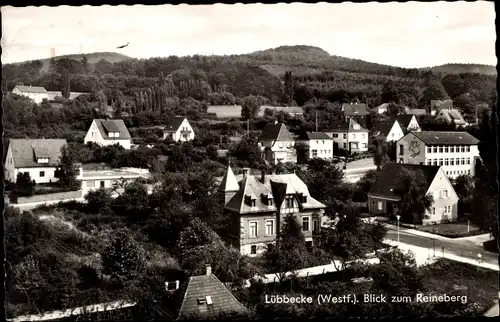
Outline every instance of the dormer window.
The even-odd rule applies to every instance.
[[[37,163],[44,164],[50,163],[49,162],[49,158],[38,158],[37,161]]]
[[[261,197],[261,199],[263,203],[264,204],[268,206],[273,206],[274,204],[272,195],[268,195],[262,194]]]
[[[250,195],[246,195],[245,198],[246,204],[251,207],[256,207],[256,201],[255,197],[254,197]]]
[[[359,129],[359,125],[358,124],[354,124],[353,127],[356,131],[357,130]]]
[[[109,132],[108,135],[109,137],[113,137],[115,138],[119,137],[119,134],[121,133],[117,132]]]
[[[208,304],[207,303],[206,298],[198,298],[198,305]]]
[[[307,195],[306,197],[303,193],[299,193],[299,195],[298,193],[299,199],[302,204],[307,203]]]
[[[290,195],[286,196],[286,208],[294,208],[294,199],[293,195]]]

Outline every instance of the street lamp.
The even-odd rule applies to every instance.
[[[398,244],[398,248],[400,243],[399,227],[400,215],[396,215],[397,221],[397,232]]]

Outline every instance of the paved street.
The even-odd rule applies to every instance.
[[[477,254],[481,253],[483,262],[498,266],[498,254],[485,251],[483,247],[466,241],[452,241],[436,239],[434,241],[432,238],[411,234],[411,232],[404,231],[400,231],[400,242],[406,244],[418,246],[423,248],[427,248],[431,256],[434,255],[434,251],[437,256],[442,256],[443,247],[445,253],[472,259],[477,259]],[[388,227],[387,239],[397,241],[397,229],[390,227]]]

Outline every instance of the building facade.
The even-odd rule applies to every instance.
[[[445,174],[450,178],[455,178],[460,175],[468,175],[475,176],[474,172],[477,158],[479,158],[478,140],[467,132],[421,131],[423,132],[410,132],[397,142],[396,149],[397,163],[417,164],[426,165],[441,166]]]
[[[431,208],[425,212],[422,224],[427,224],[456,221],[458,217],[458,203],[459,199],[450,181],[441,166],[433,166],[409,164],[387,164],[377,173],[377,178],[368,196],[369,212],[374,215],[382,215],[395,216],[398,212],[398,204],[402,198],[395,193],[402,185],[402,178],[400,175],[402,168],[415,174],[420,174],[425,180],[427,194],[433,196],[433,204]]]
[[[349,118],[347,121],[336,125],[331,131],[324,132],[333,139],[333,145],[334,149],[345,150],[351,154],[356,153],[360,153],[368,151],[369,135],[369,131],[363,127],[356,121],[352,118]]]
[[[402,128],[397,120],[390,120],[388,121],[381,121],[374,124],[372,130],[370,131],[371,136],[374,141],[391,142],[397,141],[403,137],[404,135]]]
[[[149,171],[146,169],[123,168],[123,169],[88,171],[83,171],[81,178],[81,189],[84,196],[91,191],[102,189],[115,189],[117,193],[121,193],[124,185],[139,180],[149,178]]]
[[[195,135],[194,131],[187,118],[183,117],[174,117],[170,123],[166,127],[164,130],[163,139],[164,141],[168,136],[175,142],[185,142],[190,141],[194,139]]]
[[[297,162],[297,153],[295,147],[295,141],[288,130],[285,124],[276,122],[275,123],[266,125],[258,140],[258,144],[261,150],[263,159],[270,164],[275,164],[288,162],[295,163]]]
[[[118,144],[122,146],[125,149],[131,149],[131,137],[129,132],[123,120],[118,119],[110,120],[99,119],[95,119],[92,123],[84,139],[84,143],[92,142],[97,144],[101,146],[106,146]]]
[[[13,89],[12,93],[18,95],[27,97],[33,100],[36,104],[40,104],[44,99],[48,99],[48,93],[44,87],[30,86],[26,86],[18,85]]]
[[[314,199],[309,193],[307,186],[294,174],[270,175],[263,174],[259,176],[244,175],[242,179],[238,182],[230,166],[229,167],[219,189],[219,195],[225,203],[225,210],[231,217],[229,241],[235,247],[244,255],[255,256],[259,255],[274,244],[287,215],[294,215],[300,224],[307,243],[312,245],[315,234],[319,232],[320,227],[329,220],[324,214],[325,205]]]
[[[417,131],[415,132],[421,131],[421,129],[417,119],[415,115],[409,114],[404,114],[402,115],[398,115],[396,118],[401,128],[405,134],[411,131]]]
[[[326,160],[331,160],[333,157],[333,139],[326,134],[322,132],[306,132],[301,134],[297,140],[297,144],[302,144],[307,148],[306,152],[309,159],[319,158]]]

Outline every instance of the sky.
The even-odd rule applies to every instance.
[[[140,58],[195,55],[220,55],[241,54],[286,45],[309,45],[319,47],[334,55],[407,68],[429,67],[449,63],[472,63],[496,65],[495,45],[496,37],[494,3],[485,1],[467,2],[438,2],[376,3],[353,3],[283,4],[187,5],[72,7],[2,7],[2,63],[9,63],[50,57],[52,47],[57,55],[99,52],[118,52],[131,57]],[[128,42],[129,46],[123,49],[115,48]]]

